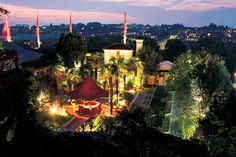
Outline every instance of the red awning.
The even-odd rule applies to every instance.
[[[108,91],[107,91],[103,89],[99,86],[97,84],[93,78],[89,76],[80,86],[68,94],[72,99],[78,99],[93,100],[103,97],[109,97],[109,95]]]

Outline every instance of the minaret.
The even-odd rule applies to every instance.
[[[127,28],[128,30],[127,25],[126,13],[125,11],[124,18],[124,30],[123,34],[124,32],[123,36],[123,40],[124,44],[127,44],[128,36],[127,38],[128,35]]]
[[[37,48],[40,48],[41,44],[40,39],[40,31],[39,24],[38,11],[37,13],[36,26],[36,36],[37,40],[36,38],[37,42]]]
[[[2,36],[4,41],[11,42],[12,41],[11,38],[10,25],[8,19],[8,15],[5,15],[3,27],[2,32]]]
[[[69,33],[72,33],[73,29],[72,28],[72,15],[70,11],[70,22],[69,29]]]

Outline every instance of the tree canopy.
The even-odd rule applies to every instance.
[[[66,67],[70,68],[74,67],[74,63],[78,63],[79,61],[83,61],[85,57],[85,53],[87,52],[87,49],[85,41],[82,38],[82,37],[77,34],[73,33],[68,33],[70,34],[62,35],[59,40],[59,41],[56,45],[56,50],[59,56],[61,57],[62,61]]]
[[[10,12],[2,7],[0,7],[0,16],[2,14],[6,15],[10,13]]]
[[[197,119],[203,119],[208,111],[211,105],[215,103],[222,104],[228,100],[229,94],[232,89],[230,81],[230,76],[224,64],[224,61],[218,56],[212,54],[205,50],[202,50],[197,53],[190,52],[183,54],[174,62],[175,66],[172,70],[169,82],[168,87],[171,91],[175,91],[175,102],[177,106],[177,112],[180,117],[180,120],[183,120],[179,126],[186,122],[185,120],[192,118],[193,120],[191,126],[193,123],[196,130],[197,126]],[[187,131],[186,127],[178,131]]]
[[[193,45],[192,47],[193,51],[199,51],[203,48],[206,49],[214,54],[218,54],[218,55],[222,56],[225,61],[225,64],[227,68],[230,72],[234,72],[236,65],[235,61],[236,59],[236,44],[234,43],[227,43],[223,41],[223,40],[219,38],[209,37],[210,38],[205,38],[201,39],[194,44]]]
[[[235,137],[236,131],[236,120],[235,122],[236,116],[236,93],[233,91],[230,95],[230,99],[227,102],[223,103],[214,103],[210,108],[210,110],[207,115],[206,118],[201,121],[200,120],[200,125],[195,135],[195,137],[200,139],[204,142],[208,144],[211,156],[227,156],[231,157],[236,156],[236,141]]]
[[[177,39],[171,39],[167,41],[164,52],[163,52],[164,54],[163,55],[165,60],[168,60],[172,62],[179,56],[183,53],[187,51],[187,47],[181,40]]]
[[[159,64],[162,58],[161,57],[158,53],[158,51],[152,47],[148,46],[144,46],[141,53],[138,56],[140,59],[144,64],[144,71],[148,74],[152,74],[156,73],[158,68],[158,64]]]

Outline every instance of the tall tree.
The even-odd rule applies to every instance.
[[[149,46],[144,46],[143,50],[142,51],[138,56],[140,59],[144,64],[144,71],[148,74],[152,74],[156,73],[158,68],[158,64],[159,64],[162,58],[161,57],[158,53],[158,51],[155,51],[157,50]]]
[[[2,151],[6,151],[10,143],[12,147],[13,146],[22,142],[23,140],[26,147],[31,148],[31,144],[30,142],[34,137],[35,118],[34,105],[36,95],[34,91],[34,83],[35,79],[33,75],[30,71],[26,70],[16,70],[6,74],[1,77],[0,84],[0,96],[1,100],[0,105],[0,133],[1,131],[0,138],[0,142],[1,150],[0,157],[2,152]],[[16,148],[17,152],[23,152],[22,147]]]
[[[225,56],[226,48],[226,46],[222,39],[210,37],[208,38],[203,38],[198,41],[193,45],[192,49],[195,51],[199,51],[203,48],[209,51],[214,54],[217,54],[223,57]]]
[[[104,65],[102,69],[103,71],[104,85],[104,89],[106,89],[107,84],[107,80],[108,78],[109,90],[109,97],[110,111],[110,115],[114,114],[113,113],[113,73],[110,72],[115,70],[112,68],[114,68],[111,64],[107,64],[105,65]]]
[[[10,12],[2,7],[0,7],[0,15],[4,14],[5,15],[9,14]]]
[[[119,101],[119,84],[120,72],[121,68],[120,67],[123,61],[123,59],[119,58],[113,58],[111,59],[110,68],[111,68],[110,71],[111,75],[114,76],[115,80],[116,88],[115,92],[116,90],[116,102],[118,105]]]
[[[200,122],[200,125],[198,130],[195,135],[195,137],[200,139],[206,143],[207,143],[208,147],[210,151],[210,154],[212,157],[217,156],[227,156],[232,157],[236,156],[236,141],[235,137],[236,131],[236,120],[235,122],[236,116],[236,93],[232,92],[228,101],[224,103],[214,103],[210,108],[210,110],[205,119]]]
[[[187,47],[181,40],[177,39],[171,39],[167,41],[165,48],[164,53],[163,55],[165,60],[168,60],[172,62],[179,56],[183,53],[187,51]]]
[[[87,50],[85,41],[82,38],[82,37],[77,34],[73,33],[69,33],[69,34],[61,36],[58,43],[56,45],[56,49],[59,56],[61,57],[64,64],[67,68],[71,68],[74,67],[74,63],[83,62],[85,58],[85,54]]]
[[[193,51],[199,51],[203,48],[213,53],[213,54],[217,54],[224,58],[226,66],[229,71],[229,72],[233,73],[235,71],[236,63],[235,64],[236,56],[236,44],[234,43],[229,43],[225,42],[220,38],[208,37],[210,38],[205,38],[201,39],[194,44],[193,45],[192,47]]]
[[[101,68],[103,66],[104,62],[104,57],[102,52],[97,52],[93,54],[92,55],[93,62],[92,65],[94,69],[95,80],[96,79],[97,81],[98,76],[98,72],[99,68]]]
[[[231,86],[229,74],[224,64],[224,62],[219,56],[210,54],[210,53],[204,50],[196,53],[189,52],[181,55],[174,63],[175,65],[171,73],[168,85],[170,89],[175,91],[175,102],[177,106],[177,112],[180,117],[182,117],[182,121],[180,125],[186,125],[179,132],[183,132],[187,130],[186,120],[193,119],[192,124],[188,122],[191,126],[193,123],[196,130],[198,119],[203,119],[210,107],[214,103],[222,103],[226,101],[231,90],[232,86]]]

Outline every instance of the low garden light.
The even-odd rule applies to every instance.
[[[135,94],[135,90],[133,89],[132,89],[127,92],[134,94]]]
[[[64,117],[68,116],[68,115],[65,109],[61,107],[55,105],[51,107],[49,113],[50,111],[51,116],[52,115],[64,116]]]
[[[119,103],[119,107],[123,107],[126,106],[126,101],[124,100],[120,100]]]
[[[120,81],[119,86],[120,91],[124,91],[124,83],[121,83]]]
[[[58,111],[58,107],[56,106],[54,106],[50,108],[50,114],[55,115],[56,115]]]
[[[43,105],[49,102],[49,93],[45,91],[40,91],[39,96],[38,94],[37,100],[39,104],[39,105]]]

